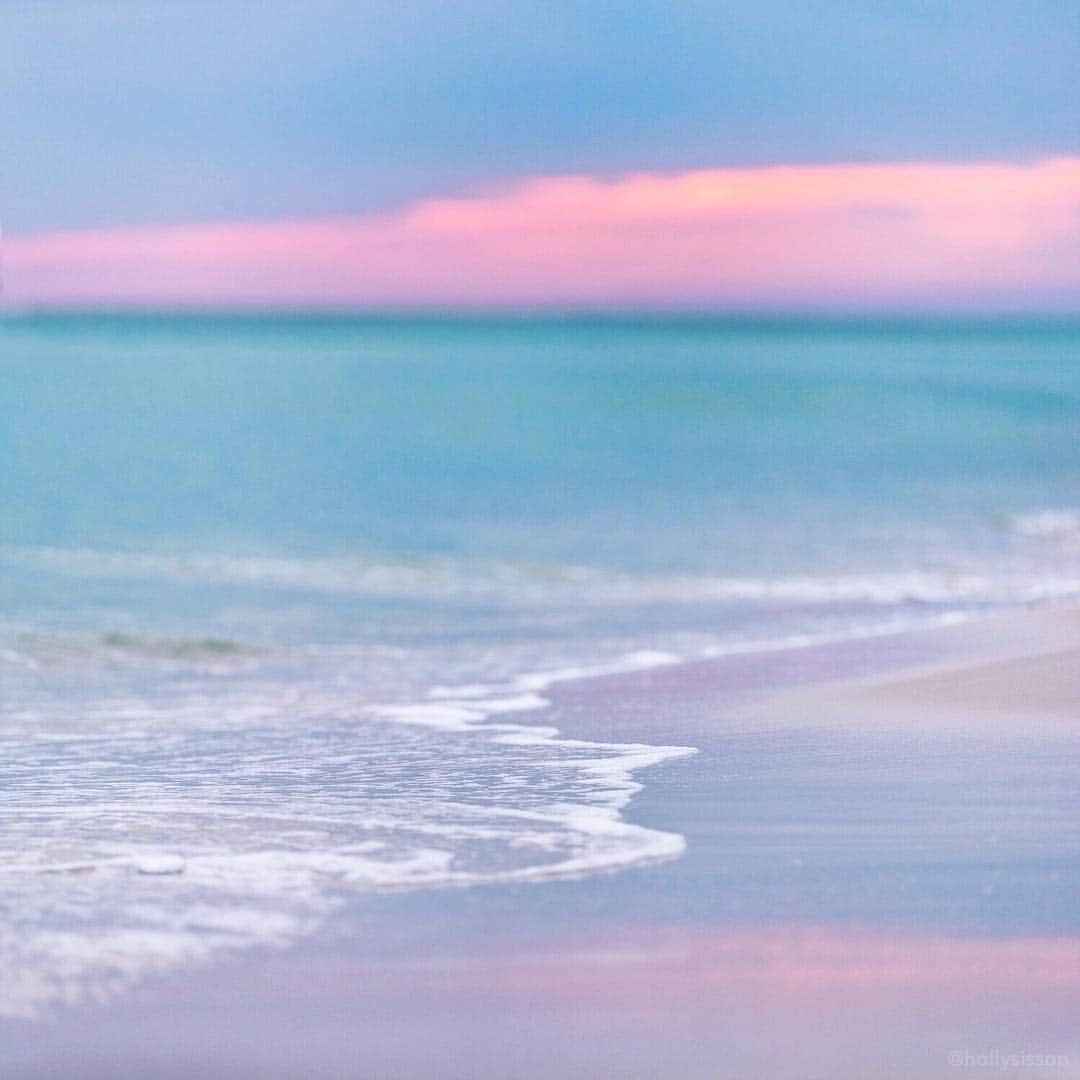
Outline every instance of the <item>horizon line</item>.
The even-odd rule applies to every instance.
[[[0,298],[0,322],[42,319],[113,319],[144,320],[167,319],[319,321],[516,322],[754,323],[859,325],[866,324],[935,325],[1080,325],[1080,309],[955,308],[951,309],[895,308],[734,307],[681,305],[621,306],[538,305],[474,306],[405,305],[389,306],[222,304],[144,304],[86,305],[47,304],[6,307]]]

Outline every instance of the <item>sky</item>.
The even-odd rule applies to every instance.
[[[712,0],[461,0],[289,0],[0,0],[5,62],[0,69],[0,222],[3,226],[5,295],[8,305],[443,306],[939,307],[1074,310],[1080,308],[1080,7],[1074,0]]]

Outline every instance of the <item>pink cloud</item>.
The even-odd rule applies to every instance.
[[[1080,291],[1080,158],[1060,158],[1031,164],[917,164],[793,166],[630,175],[612,179],[576,175],[527,179],[498,192],[420,202],[394,213],[345,219],[102,230],[7,238],[4,272],[9,304],[156,304],[302,306],[448,306],[575,305],[808,306],[1075,305]]]

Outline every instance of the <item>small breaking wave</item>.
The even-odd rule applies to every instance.
[[[1009,518],[1010,529],[1017,535],[1054,541],[1064,541],[1080,545],[1080,510],[1068,509],[1046,509],[1032,512],[1014,515]]]
[[[1080,597],[1080,567],[1012,563],[952,570],[910,569],[869,573],[797,574],[776,577],[629,573],[584,566],[522,564],[447,559],[383,560],[360,557],[295,558],[204,554],[167,555],[52,548],[25,548],[0,550],[0,564],[90,580],[160,581],[327,594],[356,598],[507,602],[522,605],[622,606],[664,604],[752,603],[815,606],[845,604],[888,606],[907,604],[1022,604]],[[1069,511],[1048,511],[1014,518],[1013,529],[1020,536],[1080,542],[1080,516]]]
[[[654,651],[632,653],[602,664],[560,667],[480,684],[435,687],[419,701],[357,705],[365,674],[338,657],[300,678],[296,672],[190,681],[145,697],[137,679],[125,694],[95,701],[36,701],[0,710],[0,808],[5,820],[0,857],[0,901],[6,920],[0,935],[0,1015],[33,1017],[60,1003],[109,997],[150,974],[257,946],[285,946],[318,927],[350,891],[417,888],[581,876],[679,856],[683,837],[626,821],[622,812],[639,787],[636,771],[695,752],[690,748],[563,739],[555,728],[517,720],[549,705],[542,692],[555,683],[676,663],[679,657]]]

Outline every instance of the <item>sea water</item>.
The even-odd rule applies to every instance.
[[[554,683],[741,651],[877,634],[1080,596],[1080,326],[1064,323],[892,323],[730,319],[23,316],[0,325],[0,1015],[36,1015],[62,1002],[109,995],[148,973],[258,945],[286,945],[323,923],[348,891],[551,879],[679,857],[683,837],[627,821],[622,812],[653,764],[693,752],[691,747],[572,741],[544,723],[545,691]]]

